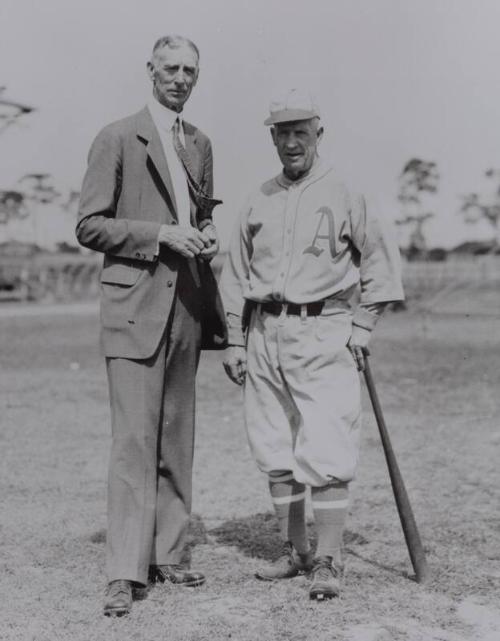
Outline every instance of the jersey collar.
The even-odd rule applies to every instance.
[[[283,187],[287,189],[292,186],[303,187],[323,176],[327,173],[332,170],[331,166],[318,157],[315,160],[309,172],[297,180],[292,180],[283,172],[276,177],[276,181]]]

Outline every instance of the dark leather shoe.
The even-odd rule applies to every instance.
[[[189,587],[197,587],[203,585],[205,582],[205,576],[200,572],[196,572],[185,568],[177,564],[171,564],[167,565],[150,566],[149,576],[150,582],[158,582],[163,583],[168,581],[174,584]]]
[[[107,616],[122,616],[128,614],[131,609],[133,600],[141,600],[147,598],[148,588],[142,584],[126,580],[114,580],[109,583],[106,592],[106,598],[104,606],[104,614]]]
[[[132,582],[127,580],[114,580],[109,583],[106,593],[106,598],[104,606],[104,615],[109,616],[116,616],[120,617],[126,615],[130,612],[132,606],[133,594]]]
[[[292,578],[296,576],[300,573],[307,573],[311,570],[313,558],[312,552],[301,554],[297,553],[290,541],[284,543],[283,548],[281,553],[275,561],[260,569],[255,574],[256,578],[267,581],[271,581],[279,579]]]

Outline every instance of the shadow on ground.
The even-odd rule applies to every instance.
[[[276,558],[281,549],[282,542],[279,534],[278,523],[273,513],[258,513],[244,518],[229,520],[217,527],[208,531],[208,535],[214,539],[218,544],[237,547],[239,551],[248,556],[270,560]],[[361,535],[347,530],[344,534],[344,545],[365,545],[368,541]],[[308,530],[309,538],[314,548],[316,544],[316,538],[312,523],[308,523]]]
[[[200,515],[192,514],[189,531],[186,554],[183,560],[189,562],[192,549],[199,545],[211,543],[218,545],[236,547],[240,552],[249,557],[273,560],[279,555],[282,548],[282,543],[276,518],[274,514],[270,512],[256,514],[243,518],[229,520],[208,531]],[[361,554],[358,547],[370,543],[363,535],[346,529],[343,539],[345,552],[357,558],[363,562],[393,574],[408,576],[407,573],[380,563],[369,555]],[[105,544],[106,530],[99,530],[90,536],[90,541],[95,544]],[[308,522],[308,533],[311,546],[315,549],[317,541],[313,522]]]

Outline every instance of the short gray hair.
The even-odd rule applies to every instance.
[[[165,47],[173,48],[174,49],[186,44],[188,46],[194,51],[199,61],[200,55],[199,50],[197,46],[189,39],[183,36],[172,34],[171,35],[167,35],[160,38],[154,44],[152,53],[153,57],[157,51]]]

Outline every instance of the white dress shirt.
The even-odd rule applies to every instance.
[[[185,142],[183,126],[181,115],[163,106],[153,96],[148,102],[148,108],[158,132],[166,158],[173,186],[175,199],[177,207],[178,223],[184,226],[191,225],[190,218],[190,198],[186,175],[181,162],[174,147],[172,129],[177,118],[180,124],[179,131],[179,137],[182,143],[185,147]]]

